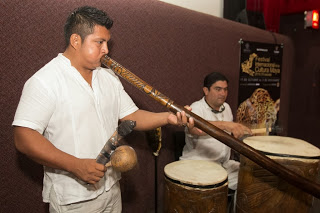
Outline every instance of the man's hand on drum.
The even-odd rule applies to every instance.
[[[236,138],[241,138],[245,135],[252,135],[252,134],[251,130],[247,127],[239,123],[232,122],[226,121],[208,121],[212,124],[217,127],[230,133]],[[194,135],[203,136],[201,135],[206,135],[206,133],[199,129],[195,127],[194,126],[194,121],[191,117],[189,120],[188,129],[189,133]]]
[[[239,123],[233,122],[224,122],[224,127],[223,129],[231,133],[236,138],[241,138],[245,135],[252,135],[252,134],[251,130],[247,127]]]

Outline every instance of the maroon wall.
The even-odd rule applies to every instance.
[[[319,55],[320,49],[320,30],[304,29],[304,13],[297,13],[284,16],[281,17],[280,27],[281,33],[285,34],[291,37],[293,41],[295,49],[294,66],[292,70],[292,86],[290,94],[291,103],[289,107],[288,134],[289,136],[299,138],[307,141],[320,148],[319,132],[320,132],[320,59]]]
[[[110,56],[133,72],[141,78],[181,105],[190,104],[202,97],[202,81],[204,76],[211,71],[222,71],[230,80],[230,91],[228,101],[235,113],[237,105],[238,90],[240,39],[252,41],[272,43],[276,42],[284,44],[281,96],[281,106],[280,123],[284,129],[282,134],[287,135],[291,71],[293,67],[293,54],[294,50],[292,42],[288,37],[272,33],[245,25],[185,9],[154,0],[114,0],[50,1],[26,0],[22,2],[17,0],[7,0],[0,2],[0,27],[1,47],[0,58],[1,82],[0,86],[1,100],[1,126],[0,130],[1,156],[0,162],[1,176],[1,186],[0,195],[1,199],[0,212],[47,212],[47,206],[42,203],[41,193],[42,185],[42,167],[33,162],[15,150],[13,142],[11,125],[24,82],[34,73],[52,58],[64,50],[63,27],[64,22],[69,12],[76,7],[88,4],[106,10],[114,20],[110,45]],[[134,132],[125,140],[136,149],[139,161],[138,167],[129,172],[123,174],[121,182],[123,201],[123,212],[153,212],[155,207],[155,175],[157,170],[158,207],[160,211],[163,206],[163,167],[174,160],[173,132],[181,129],[168,126],[163,128],[163,146],[157,159],[157,168],[150,148],[143,132]],[[166,109],[125,82],[124,86],[138,106],[143,109],[155,111],[165,111]]]

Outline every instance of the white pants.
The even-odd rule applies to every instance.
[[[61,205],[57,204],[57,198],[55,192],[52,187],[50,194],[50,199],[49,212],[52,213],[65,213],[63,212],[73,213],[121,213],[122,209],[121,196],[120,186],[119,182],[115,183],[110,190],[103,193],[96,198],[93,199],[66,205]]]

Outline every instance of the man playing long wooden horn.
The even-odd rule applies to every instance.
[[[188,123],[184,112],[173,114],[168,112],[156,113],[140,110],[125,91],[119,79],[111,70],[102,68],[100,60],[102,56],[108,53],[108,42],[111,36],[110,29],[114,23],[105,12],[92,7],[85,6],[74,10],[69,16],[65,25],[65,31],[66,49],[32,76],[25,84],[13,123],[15,144],[18,150],[37,162],[44,165],[44,172],[43,201],[50,204],[50,212],[68,212],[72,209],[76,209],[76,212],[121,212],[121,197],[119,184],[120,174],[111,167],[107,168],[95,160],[101,149],[116,129],[119,121],[130,120],[136,121],[135,130],[150,130],[167,124],[180,125]]]

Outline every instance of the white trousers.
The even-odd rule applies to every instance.
[[[66,205],[61,205],[57,204],[57,199],[55,191],[54,191],[52,187],[50,194],[50,199],[49,212],[52,213],[93,213],[121,213],[122,209],[121,196],[120,186],[119,182],[115,183],[110,190],[103,193],[96,198],[93,199]]]

